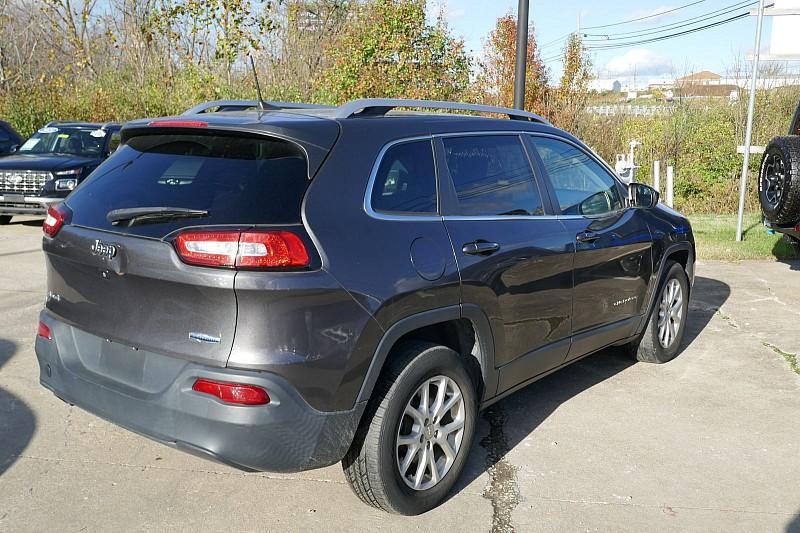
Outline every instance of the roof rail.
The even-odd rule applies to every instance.
[[[212,108],[236,108],[240,109],[252,107],[256,109],[259,105],[259,100],[216,100],[199,104],[183,112],[182,115],[190,115],[203,113]],[[331,108],[334,106],[329,106],[316,104],[270,101],[264,101],[263,103],[265,110],[296,109],[318,109]]]
[[[513,120],[522,120],[546,124],[550,124],[547,120],[538,115],[520,110],[502,107],[455,102],[407,99],[360,99],[348,102],[337,108],[333,118],[341,119],[372,116],[383,116],[394,108],[401,107],[433,109],[456,110],[500,114],[506,115]]]

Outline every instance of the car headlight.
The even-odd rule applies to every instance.
[[[56,191],[71,191],[75,189],[78,183],[78,179],[84,168],[74,168],[76,169],[71,169],[53,172],[55,177],[56,177],[54,185]],[[71,176],[67,178],[57,179],[63,176]]]
[[[59,179],[55,180],[55,189],[58,191],[72,191],[77,186],[78,182],[78,178],[69,178],[67,179]]]

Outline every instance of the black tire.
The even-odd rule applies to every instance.
[[[786,243],[795,248],[800,250],[800,238],[787,234],[783,234],[783,239]]]
[[[377,384],[350,449],[342,461],[345,476],[354,493],[365,503],[388,512],[405,515],[419,515],[439,505],[449,493],[464,467],[474,433],[477,412],[476,387],[467,370],[464,359],[447,347],[424,342],[409,342],[393,350]],[[416,490],[406,484],[398,466],[397,437],[404,419],[406,406],[427,380],[440,375],[448,377],[459,386],[464,403],[464,425],[460,447],[455,448],[455,458],[447,471],[436,484],[425,490]]]
[[[9,215],[0,215],[0,225],[5,225],[9,224],[13,216]]]
[[[670,361],[678,354],[683,338],[686,322],[688,318],[688,278],[682,266],[674,261],[668,261],[664,268],[666,273],[661,282],[651,314],[645,329],[640,338],[626,345],[626,350],[639,361],[644,362],[661,364]],[[659,320],[662,309],[661,303],[665,293],[668,289],[671,280],[676,280],[680,287],[682,296],[681,307],[681,317],[673,340],[665,346],[659,338]]]
[[[779,225],[792,224],[800,220],[800,136],[775,137],[767,146],[761,164],[759,174],[759,199],[764,216],[771,222]]]

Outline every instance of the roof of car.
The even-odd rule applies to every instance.
[[[47,123],[46,127],[78,127],[102,129],[108,129],[121,128],[121,124],[116,122],[100,123],[77,121],[60,120]]]

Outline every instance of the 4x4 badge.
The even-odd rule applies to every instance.
[[[106,243],[101,241],[102,240],[97,239],[91,247],[92,254],[99,256],[104,258],[111,259],[116,256],[117,252],[117,248],[115,245]]]

